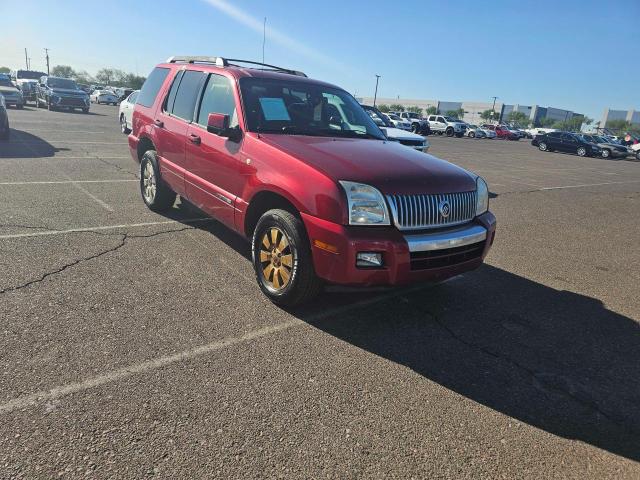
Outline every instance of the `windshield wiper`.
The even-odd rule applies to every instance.
[[[255,130],[261,133],[289,134],[299,135],[314,136],[320,136],[321,134],[319,131],[311,129],[307,129],[294,125],[290,125],[279,128],[266,128],[259,126]]]

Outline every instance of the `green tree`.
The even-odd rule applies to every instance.
[[[10,73],[11,70],[7,67],[2,66],[1,68],[0,66],[0,73]]]
[[[491,121],[495,119],[497,120],[498,114],[498,113],[493,110],[489,109],[484,111],[480,113],[480,118],[486,121]]]
[[[402,112],[406,111],[405,110],[405,108],[403,105],[399,104],[391,104],[390,107],[391,111]]]
[[[582,124],[587,122],[585,120],[593,121],[582,115],[576,115],[565,120],[558,121],[551,126],[554,128],[560,130],[568,131],[573,132],[578,132],[581,130]]]
[[[115,79],[114,70],[110,68],[103,68],[96,73],[96,80],[101,83],[102,83],[106,86],[110,85]]]
[[[555,120],[550,118],[544,117],[537,121],[540,127],[551,127],[555,122]]]
[[[82,84],[90,84],[94,82],[94,80],[89,73],[83,70],[81,71],[76,71],[74,77],[73,77],[76,82]]]
[[[75,78],[75,72],[71,66],[65,65],[55,65],[51,70],[51,75],[54,76],[66,78]]]
[[[146,78],[141,76],[136,75],[132,73],[126,73],[122,79],[122,86],[137,90],[141,88]]]
[[[378,110],[383,113],[387,113],[391,111],[390,105],[382,104],[377,106]]]
[[[518,111],[513,111],[508,114],[507,119],[508,122],[515,124],[519,126],[524,127],[529,126],[530,121],[526,114]]]
[[[434,115],[438,113],[438,110],[436,106],[429,106],[426,110],[426,114],[429,115]]]
[[[625,133],[640,134],[640,125],[630,123],[625,120],[619,119],[617,120],[610,120],[606,122],[606,128],[607,128],[613,131],[617,134],[622,135]]]
[[[418,106],[409,106],[411,107],[407,107],[407,111],[416,113],[420,116],[424,115],[423,114],[423,108],[422,108]]]
[[[456,110],[449,110],[445,112],[445,114],[446,116],[458,119],[460,119],[460,110],[462,109],[458,109]]]

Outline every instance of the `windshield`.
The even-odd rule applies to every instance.
[[[393,124],[390,123],[385,117],[385,115],[380,112],[377,108],[368,106],[362,106],[363,108],[370,116],[378,126],[388,127],[393,128]]]
[[[409,118],[417,118],[415,119],[419,118],[418,114],[414,112],[407,112],[408,119]]]
[[[443,117],[449,122],[458,122],[461,121],[457,118],[447,116]]]
[[[26,79],[39,80],[41,77],[46,75],[45,73],[36,71],[21,70],[17,70],[16,73],[16,79]]]
[[[77,84],[73,80],[69,79],[59,78],[55,78],[49,77],[47,80],[47,85],[52,88],[73,89],[78,90]]]
[[[385,139],[385,137],[372,119],[349,93],[339,89],[314,83],[298,82],[294,80],[257,78],[241,78],[240,83],[243,104],[249,131],[296,135],[337,136],[345,137]]]

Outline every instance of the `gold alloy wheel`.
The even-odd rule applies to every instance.
[[[293,265],[293,257],[291,247],[287,238],[283,231],[276,227],[270,227],[263,236],[261,244],[260,254],[260,262],[262,269],[263,280],[269,288],[275,291],[279,291],[285,288],[290,282]]]

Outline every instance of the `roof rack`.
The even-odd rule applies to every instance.
[[[273,71],[306,77],[307,75],[300,71],[293,70],[284,68],[269,64],[252,61],[237,59],[231,59],[219,57],[207,56],[172,56],[167,61],[167,63],[198,63],[213,64],[219,67],[237,66],[241,67],[236,63],[240,63],[264,67],[268,67],[268,69],[262,68],[258,70]]]

